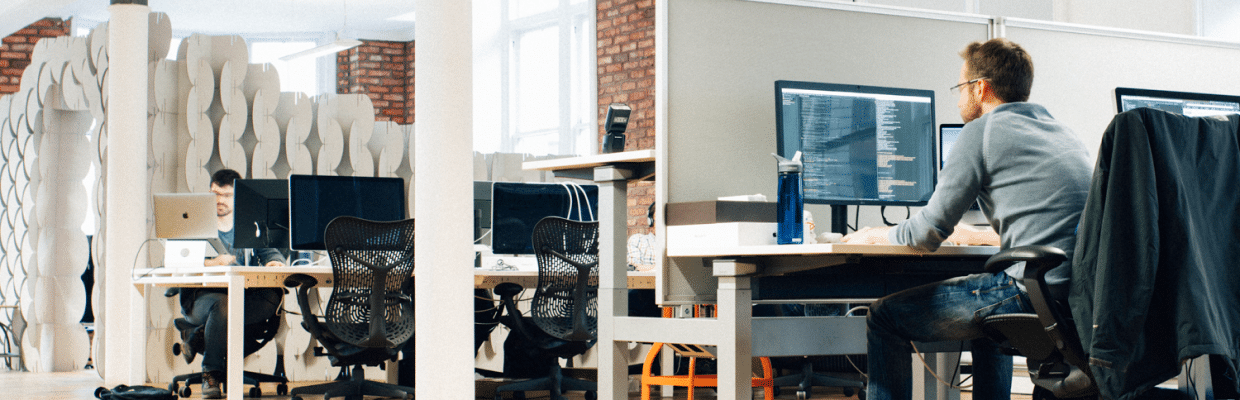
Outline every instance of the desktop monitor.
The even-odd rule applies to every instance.
[[[530,183],[494,182],[491,191],[491,249],[493,254],[534,254],[531,237],[534,225],[544,217],[557,216],[574,220],[593,221],[598,220],[598,185],[571,185],[552,183]]]
[[[945,165],[946,160],[955,143],[963,129],[964,124],[941,124],[939,128],[939,169],[941,170]],[[980,211],[980,205],[975,201],[970,207],[969,211]]]
[[[290,175],[289,180],[289,201],[290,243],[292,250],[326,250],[323,238],[325,228],[332,219],[341,216],[351,216],[376,221],[394,221],[405,219],[405,191],[403,178],[389,178],[334,176]]]
[[[1123,112],[1142,107],[1147,107],[1192,117],[1233,114],[1240,114],[1240,96],[1234,96],[1198,93],[1155,90],[1118,87],[1115,91],[1118,112]]]
[[[266,248],[289,249],[289,184],[287,179],[236,179],[234,185],[234,248]]]
[[[777,153],[789,159],[798,151],[803,152],[803,171],[804,202],[833,205],[833,231],[840,232],[846,205],[875,205],[918,206],[926,204],[934,189],[937,173],[935,143],[934,92],[927,90],[791,81],[775,81]]]

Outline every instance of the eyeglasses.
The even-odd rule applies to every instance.
[[[981,77],[983,78],[978,78],[970,80],[966,82],[961,83],[951,87],[951,88],[948,89],[953,92],[958,92],[962,86],[971,84],[984,80],[988,79],[989,78]]]

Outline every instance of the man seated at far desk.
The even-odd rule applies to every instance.
[[[893,228],[864,229],[845,238],[847,242],[902,244],[928,251],[937,250],[976,198],[998,236],[1003,249],[1027,245],[1049,245],[1068,252],[1070,261],[1048,273],[1047,282],[1053,285],[1065,285],[1070,275],[1069,265],[1075,245],[1075,230],[1086,199],[1092,168],[1088,152],[1074,133],[1055,119],[1042,106],[1026,102],[1033,82],[1033,64],[1030,56],[1018,45],[1004,39],[970,43],[960,54],[964,61],[956,89],[961,90],[957,106],[966,124],[944,166],[939,183],[925,208]],[[975,274],[938,282],[889,295],[872,304],[868,316],[868,396],[869,400],[911,399],[911,341],[972,341],[974,399],[1010,399],[1013,358],[1001,354],[982,332],[981,321],[990,315],[1033,311],[1023,287],[1014,278],[1023,275],[1023,263],[1001,272]]]
[[[226,289],[203,289],[181,288],[179,296],[184,318],[191,324],[204,326],[203,334],[204,342],[202,366],[203,376],[202,397],[209,399],[224,398],[220,383],[225,375],[226,332],[228,309]],[[220,239],[229,252],[205,261],[206,266],[239,265],[238,260],[244,260],[243,249],[234,249],[235,230],[233,221],[234,191],[234,181],[241,178],[240,174],[230,169],[222,169],[213,174],[210,187],[217,200],[217,225]],[[253,288],[245,290],[245,325],[266,321],[278,311],[283,295],[283,290],[279,288]],[[266,266],[285,266],[285,259],[277,249],[266,248],[253,250],[259,264]],[[193,349],[186,349],[188,355],[194,354]]]

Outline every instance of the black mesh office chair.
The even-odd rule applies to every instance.
[[[1019,247],[996,254],[987,262],[987,271],[1000,271],[1015,262],[1027,261],[1023,281],[1036,314],[994,315],[984,322],[997,338],[1006,339],[1029,360],[1029,372],[1036,386],[1034,398],[1096,397],[1125,400],[1166,395],[1154,387],[1179,373],[1182,362],[1204,354],[1221,355],[1233,375],[1240,365],[1234,345],[1240,341],[1234,322],[1240,320],[1240,273],[1233,265],[1240,255],[1240,198],[1235,195],[1236,177],[1240,175],[1240,116],[1193,118],[1146,108],[1116,114],[1102,140],[1086,206],[1081,215],[1068,294],[1052,293],[1043,276],[1067,258],[1058,248]],[[1226,389],[1238,390],[1240,383],[1231,378]]]
[[[248,356],[261,349],[277,335],[283,319],[284,312],[280,310],[262,322],[244,326],[244,342],[243,355]],[[191,363],[198,354],[202,354],[205,345],[203,337],[203,325],[192,324],[183,318],[178,318],[173,321],[182,341],[172,345],[173,355],[183,356],[187,363]],[[250,371],[243,371],[244,385],[250,385],[249,396],[256,398],[263,396],[259,383],[278,383],[276,394],[282,396],[288,394],[288,380],[284,370],[282,349],[277,355],[276,366],[272,374],[266,374]],[[167,389],[181,397],[191,397],[193,385],[202,383],[202,372],[197,372],[175,376]],[[179,288],[171,288],[164,293],[167,298],[179,295]]]
[[[538,221],[533,230],[533,243],[539,268],[539,277],[532,303],[530,316],[524,318],[517,308],[514,297],[524,289],[520,285],[509,283],[498,285],[494,291],[501,296],[505,314],[499,319],[515,333],[534,344],[551,367],[547,377],[505,385],[498,388],[495,396],[497,400],[502,398],[502,392],[514,392],[515,397],[523,397],[522,391],[550,390],[552,400],[561,400],[565,391],[584,391],[587,399],[597,399],[597,383],[564,377],[557,358],[569,358],[583,353],[593,345],[597,338],[598,252],[598,223],[574,221],[557,217],[548,217]]]
[[[387,222],[369,221],[353,217],[338,217],[330,222],[325,230],[325,241],[333,267],[333,290],[323,316],[316,316],[309,303],[309,291],[318,283],[314,278],[304,275],[293,275],[284,282],[286,286],[297,286],[298,303],[304,319],[303,325],[322,346],[334,366],[353,367],[349,380],[296,388],[291,391],[291,399],[301,399],[303,394],[324,394],[324,398],[341,397],[360,399],[363,395],[404,398],[412,398],[414,388],[365,380],[363,366],[383,366],[386,360],[395,360],[404,343],[412,337],[414,328],[413,300],[408,291],[414,269],[414,220]]]

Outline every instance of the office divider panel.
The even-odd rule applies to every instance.
[[[1104,130],[1115,113],[1114,88],[1124,87],[1234,95],[1240,95],[1240,76],[1229,66],[1240,58],[1240,43],[1185,36],[1109,29],[1026,20],[1005,19],[1005,37],[1024,46],[1035,60],[1036,76],[1030,101],[1040,103],[1047,107],[1051,114],[1071,127],[1082,139],[1091,152],[1096,152]]]
[[[658,113],[665,114],[659,162],[664,164],[657,181],[666,203],[711,200],[721,196],[763,193],[773,202],[776,188],[775,137],[774,82],[780,79],[934,90],[937,98],[936,115],[937,122],[959,122],[955,98],[947,88],[957,83],[961,61],[957,53],[968,43],[990,38],[990,17],[843,4],[725,0],[680,0],[666,4],[666,12],[658,12],[667,44],[656,56],[664,82],[657,87],[664,92]],[[665,260],[659,288],[663,304],[682,304],[714,300],[715,281],[708,266],[682,260]],[[815,215],[819,226],[827,226],[827,213]]]

